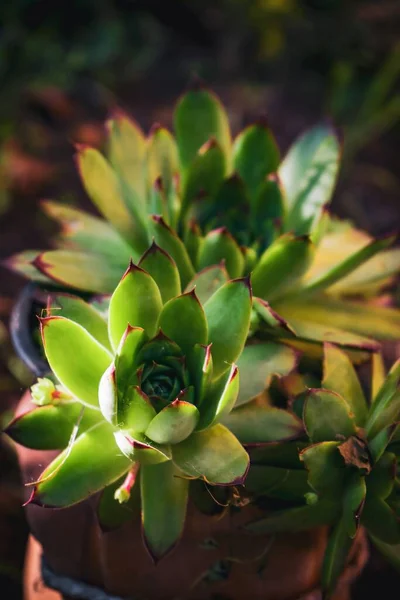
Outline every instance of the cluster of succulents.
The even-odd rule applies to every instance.
[[[400,267],[400,250],[389,248],[395,236],[376,240],[329,215],[328,207],[339,170],[340,144],[332,127],[322,124],[302,135],[282,160],[275,139],[265,122],[252,123],[232,141],[227,113],[214,94],[200,86],[185,93],[177,105],[174,118],[175,136],[157,124],[147,138],[128,116],[116,111],[107,125],[107,146],[103,152],[89,147],[77,147],[77,162],[84,187],[104,219],[56,202],[44,202],[44,210],[63,226],[54,250],[23,253],[8,260],[11,267],[38,281],[49,293],[49,315],[41,319],[43,348],[53,375],[36,383],[31,393],[38,407],[10,423],[7,434],[27,447],[64,450],[36,481],[31,501],[47,506],[69,506],[100,490],[116,499],[113,510],[139,491],[146,545],[157,560],[176,544],[184,525],[190,479],[215,487],[234,486],[236,497],[259,504],[271,498],[281,501],[285,507],[248,526],[248,531],[265,533],[308,528],[323,524],[334,525],[324,562],[323,583],[328,593],[334,589],[360,521],[380,546],[399,543],[395,475],[400,370],[397,364],[385,379],[382,375],[378,339],[400,336],[400,312],[380,301]],[[373,359],[373,402],[367,403],[352,362]],[[84,292],[95,296],[89,304],[78,297]],[[324,356],[323,381],[317,368]]]

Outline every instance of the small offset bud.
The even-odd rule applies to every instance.
[[[130,498],[132,489],[135,484],[137,473],[138,473],[139,465],[135,464],[128,473],[124,481],[120,487],[115,491],[114,495],[114,499],[118,501],[121,504],[128,502]]]
[[[304,495],[307,505],[312,506],[318,503],[319,499],[318,495],[312,492],[309,492]]]
[[[44,406],[53,403],[55,398],[58,394],[54,384],[50,379],[46,378],[38,378],[38,382],[31,386],[32,402],[39,406]]]
[[[125,487],[121,486],[115,491],[114,495],[114,499],[118,501],[121,505],[129,501],[130,497],[130,490],[126,489]]]

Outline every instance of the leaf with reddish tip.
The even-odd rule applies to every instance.
[[[115,493],[125,481],[125,476],[124,476],[100,492],[99,499],[96,509],[96,515],[100,529],[104,533],[117,529],[140,514],[140,486],[138,480],[133,487],[129,498],[127,502],[121,503],[115,500]]]
[[[71,288],[98,293],[109,293],[114,289],[120,279],[123,268],[117,264],[110,261],[104,257],[94,254],[64,250],[50,250],[42,253],[36,257],[33,263],[38,270],[55,283],[63,287]]]
[[[162,444],[176,444],[186,439],[194,430],[199,419],[199,411],[194,405],[179,398],[172,402],[157,414],[150,423],[145,432],[146,436],[157,443]]]
[[[203,306],[209,299],[223,284],[227,283],[229,277],[224,265],[222,264],[207,267],[196,274],[190,282],[185,290],[186,292],[195,289],[198,298]]]
[[[109,423],[102,421],[80,435],[75,441],[67,459],[52,478],[51,473],[57,470],[58,466],[64,459],[65,450],[45,469],[41,476],[42,482],[36,486],[32,502],[40,505],[52,507],[65,507],[80,502],[118,479],[131,467],[131,461],[120,453],[115,443],[113,435],[113,428]]]
[[[197,272],[198,266],[198,256],[199,252],[202,242],[202,238],[201,231],[197,223],[196,223],[191,220],[189,223],[183,223],[183,234],[182,238],[188,254],[193,265]]]
[[[358,376],[349,358],[346,353],[334,345],[327,343],[324,346],[324,375],[322,383],[323,387],[338,393],[341,397],[345,399],[353,412],[355,421],[358,426],[363,426],[367,417],[368,407]]]
[[[177,343],[182,350],[184,354],[192,350],[194,344],[206,344],[208,336],[208,329],[206,317],[203,309],[194,291],[192,291],[172,299],[165,304],[160,314],[158,326],[163,332],[167,336]]]
[[[295,141],[279,167],[279,173],[286,195],[289,213],[285,223],[285,230],[294,232],[300,236],[311,232],[315,224],[319,219],[324,206],[330,201],[338,173],[340,147],[336,134],[330,126],[320,125],[308,131]]]
[[[303,461],[308,472],[308,482],[311,488],[318,494],[326,494],[332,496],[339,495],[343,489],[346,475],[345,464],[343,459],[338,450],[339,442],[331,441],[327,441],[314,444],[305,448],[300,453],[300,460]]]
[[[114,348],[118,348],[121,338],[129,324],[133,327],[139,327],[143,328],[149,337],[153,337],[156,332],[157,322],[162,306],[161,294],[157,285],[151,276],[145,271],[131,263],[115,290],[110,300],[109,315],[109,333],[110,339]]]
[[[100,152],[92,148],[84,147],[77,152],[77,162],[83,184],[89,196],[103,215],[132,246],[139,252],[145,243],[147,236],[139,219],[133,217],[124,202],[123,195],[123,190],[121,186],[116,173],[108,162]]]
[[[98,407],[98,388],[102,376],[112,360],[111,354],[101,345],[81,326],[74,322],[62,317],[48,317],[41,320],[41,330],[43,343],[46,356],[52,370],[62,385],[79,400],[90,407]]]
[[[268,387],[273,375],[286,376],[294,370],[298,362],[296,352],[292,349],[282,344],[271,342],[264,342],[245,346],[238,360],[238,365],[241,377],[239,393],[236,404],[238,406],[250,401],[264,391]]]
[[[145,436],[143,432],[134,431],[136,432],[121,430],[119,431],[115,431],[114,435],[115,441],[121,452],[132,461],[139,461],[141,465],[156,464],[171,460],[171,451],[169,445],[161,445],[154,442]]]
[[[303,434],[303,426],[301,421],[291,412],[273,407],[261,406],[254,402],[252,402],[233,410],[230,414],[224,417],[223,423],[239,440],[243,445],[260,445],[278,441],[286,441],[298,438]]]
[[[177,296],[181,293],[180,278],[178,269],[174,260],[154,242],[140,259],[139,266],[149,273],[158,285],[163,303]]]
[[[156,412],[146,394],[137,386],[133,386],[127,390],[121,402],[122,406],[119,412],[121,416],[119,424],[121,428],[131,433],[132,433],[133,438],[136,432],[144,433],[152,421],[156,416]],[[159,440],[153,440],[156,442]]]
[[[305,273],[311,263],[314,252],[314,248],[309,238],[305,237],[297,238],[290,234],[287,234],[277,239],[261,256],[252,274],[252,282],[254,294],[264,299],[271,300],[283,294],[281,293],[289,288],[293,289]]]
[[[156,465],[141,466],[141,495],[143,531],[145,544],[153,560],[157,562],[175,547],[182,534],[185,522],[189,481],[183,477],[181,472],[180,472],[171,461]]]
[[[182,224],[190,211],[191,205],[197,202],[210,201],[214,198],[220,187],[226,174],[226,158],[221,147],[215,140],[210,140],[201,147],[193,162],[189,167],[183,185],[182,201],[180,217]],[[196,208],[194,205],[194,214],[196,214]]]
[[[209,388],[211,382],[213,370],[211,350],[211,345],[204,345],[196,344],[186,356],[187,365],[190,375],[191,384],[193,384],[195,396],[195,405],[200,406]]]
[[[105,220],[68,205],[50,201],[42,201],[41,205],[45,213],[61,225],[61,234],[57,241],[57,246],[61,248],[87,252],[104,256],[113,263],[118,262],[122,270],[133,254],[136,254],[134,250],[114,228]]]
[[[204,308],[208,324],[209,335],[208,342],[212,343],[213,373],[215,379],[224,374],[239,357],[244,347],[249,330],[250,322],[252,298],[250,283],[248,277],[228,282],[217,290],[206,303]]]
[[[79,324],[83,327],[99,342],[106,348],[111,351],[110,343],[108,337],[107,322],[99,312],[92,306],[78,297],[65,294],[58,294],[51,298],[51,308],[55,315],[63,316]]]
[[[39,450],[60,450],[65,448],[68,444],[74,427],[79,419],[82,408],[82,404],[78,402],[66,402],[53,405],[49,405],[38,407],[14,418],[4,431],[14,441],[28,448]],[[101,419],[101,415],[99,411],[86,408],[79,424],[79,433],[85,431]]]
[[[267,175],[277,170],[279,163],[280,155],[278,147],[274,138],[269,128],[263,123],[257,123],[247,127],[239,134],[234,143],[233,151],[234,161],[234,168],[240,175],[249,191],[251,199],[254,199],[261,185],[264,181]]]
[[[118,421],[118,391],[116,381],[115,366],[114,361],[106,370],[100,380],[98,392],[99,404],[102,414],[107,421],[113,425],[117,425]]]
[[[113,167],[120,180],[125,181],[126,191],[125,201],[130,208],[136,209],[135,204],[144,207],[146,199],[145,163],[146,159],[146,141],[143,133],[137,123],[119,109],[118,109],[107,123],[108,133],[108,156]]]
[[[280,334],[284,337],[295,337],[295,332],[291,327],[289,323],[274,310],[271,307],[268,302],[260,298],[253,297],[253,308],[257,314],[262,319],[263,329],[270,330],[271,334],[275,335]]]
[[[356,433],[354,420],[347,403],[340,395],[330,391],[322,389],[311,389],[306,395],[303,418],[307,433],[313,442],[337,441],[341,435],[346,438],[350,437]]]
[[[183,169],[187,170],[192,163],[201,147],[211,138],[215,138],[220,145],[226,158],[230,155],[231,145],[231,137],[228,117],[224,108],[217,96],[205,88],[190,90],[180,98],[175,110],[174,121],[180,160]]]
[[[160,177],[167,196],[171,190],[173,185],[173,178],[179,171],[179,161],[177,147],[175,140],[171,133],[164,127],[159,126],[153,128],[149,135],[147,147],[147,160],[148,182],[150,188],[159,177]]]
[[[249,456],[235,436],[225,427],[219,424],[200,432],[196,432],[179,444],[172,446],[173,463],[188,476],[204,479],[207,483],[218,485],[239,485],[244,482],[249,466]]]
[[[52,283],[52,280],[35,267],[33,263],[37,257],[42,253],[38,250],[28,250],[16,254],[8,258],[2,262],[3,265],[13,271],[35,281],[39,281],[47,284]]]
[[[179,271],[181,283],[181,287],[183,290],[194,275],[194,269],[186,249],[183,243],[174,231],[164,222],[162,218],[153,215],[151,218],[152,220],[151,230],[155,241],[162,249],[168,253],[175,262]]]
[[[226,228],[221,228],[209,232],[204,238],[199,252],[198,263],[200,269],[204,269],[213,265],[215,265],[224,261],[226,269],[231,279],[239,277],[243,274],[244,264],[244,257],[239,246],[233,237]]]
[[[213,385],[206,394],[200,407],[201,416],[196,430],[202,430],[214,425],[222,420],[225,416],[229,414],[234,406],[239,392],[239,382],[240,380],[238,366],[232,365],[230,371],[225,375],[219,379],[217,383]]]

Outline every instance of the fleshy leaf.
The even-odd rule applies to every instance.
[[[369,451],[374,462],[378,461],[381,458],[387,447],[395,437],[396,433],[398,429],[398,423],[396,422],[390,425],[386,428],[382,429],[377,435],[368,441],[368,445]]]
[[[270,498],[275,498],[286,501],[298,503],[304,503],[304,497],[309,491],[307,480],[307,474],[304,470],[294,469],[288,469],[263,465],[252,465],[245,482],[246,492],[257,498],[257,496],[264,496]]]
[[[82,407],[82,404],[78,402],[66,402],[53,405],[49,405],[38,407],[23,414],[16,417],[6,428],[4,432],[12,438],[16,442],[28,448],[39,450],[54,450],[63,449],[67,446],[70,439],[74,425],[78,422]],[[99,411],[86,408],[79,424],[79,432],[81,433],[89,428],[101,419]]]
[[[152,277],[158,286],[160,291],[163,304],[181,293],[180,280],[179,272],[174,260],[154,242],[151,246],[140,259],[139,266],[148,272]]]
[[[335,393],[324,389],[311,389],[307,394],[304,406],[304,422],[308,435],[313,442],[334,441],[338,440],[338,436],[343,436],[347,438],[355,434],[355,424],[348,405],[342,397]]]
[[[135,371],[138,367],[140,363],[139,353],[146,342],[148,338],[143,328],[137,327],[131,327],[129,324],[122,337],[116,353],[115,363],[116,371],[116,382],[119,390],[124,393],[128,385],[137,383],[137,380]]]
[[[356,471],[349,474],[343,499],[343,516],[344,524],[346,529],[347,535],[353,539],[357,533],[360,523],[360,519],[365,501],[367,488],[366,487],[365,476],[358,471]]]
[[[152,232],[154,239],[158,246],[168,253],[175,262],[179,271],[181,282],[181,287],[183,290],[194,275],[194,269],[186,249],[183,243],[177,235],[159,216],[153,215],[152,218]]]
[[[141,486],[142,520],[145,543],[155,563],[172,550],[181,537],[185,521],[189,482],[182,475],[172,462],[168,461],[157,465],[147,465],[141,467]]]
[[[203,306],[217,290],[228,281],[229,277],[224,265],[220,264],[212,266],[206,268],[197,273],[188,285],[185,291],[190,291],[195,288],[197,297]]]
[[[116,444],[124,456],[128,458],[132,461],[138,461],[142,465],[148,465],[159,464],[163,462],[171,460],[171,452],[169,446],[157,444],[148,438],[142,433],[138,431],[134,432],[129,432],[122,430],[113,432]]]
[[[228,118],[226,112],[219,99],[210,91],[203,88],[190,90],[182,96],[175,109],[174,122],[181,165],[186,171],[195,158],[199,150],[210,138],[214,137],[220,145],[225,155],[229,157],[231,146],[231,138]]]
[[[206,344],[208,336],[208,328],[205,313],[196,295],[194,289],[193,291],[174,298],[165,304],[160,314],[158,326],[163,332],[167,336],[177,343],[184,353],[189,352],[195,344]]]
[[[377,396],[379,391],[383,384],[386,378],[386,371],[383,356],[381,352],[376,352],[378,353],[373,354],[371,358],[371,404],[373,404]]]
[[[117,264],[112,262],[103,256],[81,252],[77,252],[68,250],[50,250],[42,253],[36,257],[33,263],[36,268],[47,277],[60,286],[98,293],[111,293],[119,281],[124,268]]]
[[[361,522],[372,536],[385,543],[390,544],[400,544],[400,528],[399,521],[395,513],[383,498],[373,497],[368,495],[364,507],[361,517]]]
[[[344,519],[342,517],[335,525],[329,537],[327,546],[325,552],[322,568],[322,587],[327,598],[334,592],[340,576],[345,566],[347,557],[352,544],[352,540],[348,535]]]
[[[147,272],[136,266],[131,263],[120,282],[116,288],[110,300],[109,317],[109,334],[113,347],[117,348],[120,342],[122,336],[129,324],[134,327],[142,327],[149,337],[153,337],[156,332],[158,317],[162,307],[162,302],[160,292],[155,282]]]
[[[370,412],[366,427],[368,437],[372,438],[382,429],[390,425],[395,421],[400,410],[400,358],[392,367],[377,394]]]
[[[274,227],[271,228],[271,224],[283,221],[285,211],[284,200],[284,192],[280,183],[279,179],[275,174],[271,174],[263,181],[258,190],[253,203],[252,212],[252,228],[257,238],[261,240],[262,246],[264,248],[270,245],[274,240]]]
[[[368,406],[357,374],[349,358],[344,352],[334,345],[330,344],[324,344],[324,368],[323,387],[338,393],[341,397],[345,399],[353,412],[355,423],[359,426],[364,426],[367,415]]]
[[[246,186],[249,191],[250,197],[254,198],[260,186],[265,179],[267,175],[277,170],[279,164],[280,154],[275,140],[269,128],[264,123],[258,123],[249,126],[242,131],[235,140],[233,150],[235,171],[239,173]]]
[[[306,530],[315,527],[332,523],[335,519],[340,510],[340,505],[332,500],[319,500],[316,504],[286,509],[287,510],[274,511],[268,516],[248,524],[245,528],[252,533],[263,535],[284,532],[293,532]]]
[[[173,183],[173,178],[179,170],[179,164],[178,153],[176,143],[172,135],[166,128],[159,126],[154,126],[151,131],[148,139],[147,156],[148,179],[149,187],[153,185],[154,181],[160,177],[167,196],[172,189]]]
[[[243,404],[251,400],[265,390],[268,386],[273,375],[286,376],[296,367],[297,361],[297,356],[294,350],[281,344],[270,342],[262,342],[257,344],[247,345],[244,349],[238,360],[238,365],[241,376],[240,388],[236,406]]]
[[[300,454],[300,458],[304,463],[308,471],[308,480],[309,484],[314,491],[319,494],[328,494],[333,495],[340,494],[343,487],[346,473],[343,459],[338,451],[339,442],[327,441],[314,444],[304,449]]]
[[[254,294],[264,299],[270,300],[277,297],[288,287],[292,288],[305,273],[311,262],[313,254],[313,247],[308,237],[297,238],[290,234],[286,234],[274,242],[261,256],[252,276],[252,282]]]
[[[252,402],[233,410],[230,414],[225,416],[223,420],[224,425],[237,437],[242,444],[247,445],[259,445],[278,441],[295,439],[301,436],[303,432],[303,426],[301,421],[291,412],[278,408],[261,406],[254,402]]]
[[[51,310],[57,315],[65,317],[79,324],[83,327],[99,342],[106,348],[111,351],[110,343],[108,337],[107,322],[99,312],[92,306],[78,297],[65,294],[58,294],[52,298]]]
[[[268,302],[260,298],[253,297],[253,308],[257,315],[261,319],[263,331],[269,329],[271,334],[276,335],[281,335],[284,337],[295,337],[295,333],[288,322],[275,311],[271,307]]]
[[[223,485],[239,485],[244,482],[249,465],[249,456],[236,438],[227,428],[220,424],[216,424],[212,427],[200,432],[196,432],[179,444],[172,446],[173,461],[185,474],[191,477],[202,478],[210,484]]]
[[[41,478],[46,480],[38,484],[32,502],[45,506],[54,507],[66,507],[81,501],[120,478],[131,467],[131,462],[120,453],[114,441],[112,426],[103,421],[80,435],[76,440],[67,459],[59,471],[51,478],[51,473],[56,470],[59,464],[63,461],[66,450],[57,457],[42,473]]]
[[[41,330],[43,343],[46,356],[52,370],[62,385],[82,402],[90,407],[98,407],[98,389],[101,378],[105,370],[109,367],[112,357],[108,351],[101,345],[82,327],[73,321],[60,317],[48,317],[41,320]]]
[[[116,381],[115,368],[115,364],[111,363],[102,376],[99,384],[98,393],[99,404],[102,414],[107,421],[113,425],[117,425],[118,419],[118,391]]]
[[[230,281],[217,290],[205,304],[204,308],[208,324],[209,336],[208,341],[213,344],[212,350],[214,377],[217,378],[227,371],[232,363],[236,361],[242,352],[249,330],[251,310],[251,289],[248,278]]]
[[[292,146],[279,167],[279,173],[286,195],[289,213],[285,223],[285,231],[293,231],[298,235],[308,234],[312,229],[323,207],[330,201],[336,180],[338,169],[340,148],[338,140],[331,127],[324,125],[320,125],[308,131],[297,140]]]
[[[376,463],[366,480],[367,486],[367,492],[370,496],[385,499],[392,493],[395,482],[397,465],[397,459],[396,455],[390,452],[386,452]]]
[[[197,424],[199,417],[199,411],[194,405],[179,398],[167,406],[155,416],[147,428],[146,433],[147,437],[160,444],[176,444],[186,439],[194,430]]]
[[[239,371],[236,365],[232,365],[228,375],[221,378],[215,385],[213,389],[208,390],[201,405],[201,416],[197,427],[198,431],[209,427],[222,420],[225,416],[229,414],[235,404],[239,390]]]
[[[198,264],[200,269],[204,269],[211,266],[225,261],[226,269],[231,279],[239,277],[243,274],[244,264],[244,257],[239,246],[227,229],[223,227],[209,232],[205,237],[201,246],[198,259]]]
[[[187,364],[191,377],[191,381],[193,384],[196,401],[195,402],[196,406],[200,406],[209,388],[212,377],[213,370],[211,350],[211,344],[209,345],[195,345],[192,350],[187,356]]]
[[[137,386],[133,386],[126,391],[126,397],[123,399],[127,402],[122,401],[122,407],[120,411],[121,417],[120,427],[129,432],[134,437],[135,433],[144,433],[149,426],[151,422],[156,416],[156,412],[146,394]]]

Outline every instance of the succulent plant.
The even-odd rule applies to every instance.
[[[297,531],[321,525],[332,526],[322,569],[322,584],[327,597],[332,593],[346,562],[346,558],[360,525],[365,527],[373,543],[399,568],[400,564],[400,501],[398,479],[400,448],[399,420],[400,410],[400,360],[395,364],[386,377],[380,355],[374,355],[371,388],[371,403],[368,402],[355,370],[346,353],[337,346],[329,343],[324,345],[324,368],[321,388],[305,388],[291,400],[289,412],[302,420],[303,428],[296,441],[289,441],[257,447],[250,451],[252,465],[244,489],[249,500],[271,509],[270,503],[280,500],[279,510],[270,510],[268,515],[247,525],[248,531],[257,534],[271,534],[284,531]],[[242,441],[249,437],[251,425],[245,416],[252,405],[248,405],[231,413],[226,420],[227,425]],[[253,419],[257,411],[252,407]]]
[[[213,281],[245,276],[251,272],[254,295],[252,330],[268,337],[281,338],[307,352],[321,354],[317,344],[329,340],[357,353],[376,351],[379,346],[368,336],[393,339],[400,335],[400,311],[376,304],[377,300],[399,270],[400,250],[386,250],[395,237],[376,240],[344,223],[332,218],[327,211],[338,173],[340,150],[338,138],[330,125],[322,124],[308,131],[296,141],[282,160],[274,137],[264,120],[247,127],[232,141],[228,117],[221,103],[214,94],[200,86],[185,93],[177,104],[174,117],[175,137],[164,127],[155,124],[147,139],[136,123],[120,111],[116,111],[108,123],[107,146],[104,153],[86,146],[77,148],[76,160],[84,187],[104,219],[55,202],[43,202],[44,211],[61,224],[62,232],[56,241],[57,249],[43,252],[28,252],[13,257],[7,262],[11,267],[46,284],[98,293],[111,293],[117,284],[130,257],[137,261],[153,239],[177,264],[182,290],[199,283],[212,287]]]
[[[144,534],[148,548],[155,559],[160,558],[175,544],[183,528],[190,479],[200,478],[212,485],[239,485],[245,480],[250,458],[241,444],[221,422],[234,406],[239,392],[239,371],[235,362],[241,355],[248,333],[251,311],[251,290],[248,278],[232,280],[220,287],[202,307],[194,290],[181,294],[178,270],[170,256],[153,244],[142,258],[140,267],[131,263],[114,292],[109,303],[108,323],[96,309],[78,298],[64,295],[53,301],[54,310],[40,321],[43,344],[47,359],[58,384],[47,378],[40,379],[32,388],[32,399],[39,407],[15,420],[7,429],[10,436],[29,447],[65,449],[44,471],[35,485],[31,501],[46,506],[60,507],[71,505],[108,486],[126,474],[126,479],[114,493],[121,502],[128,501],[139,469]],[[55,311],[62,305],[62,316]]]

